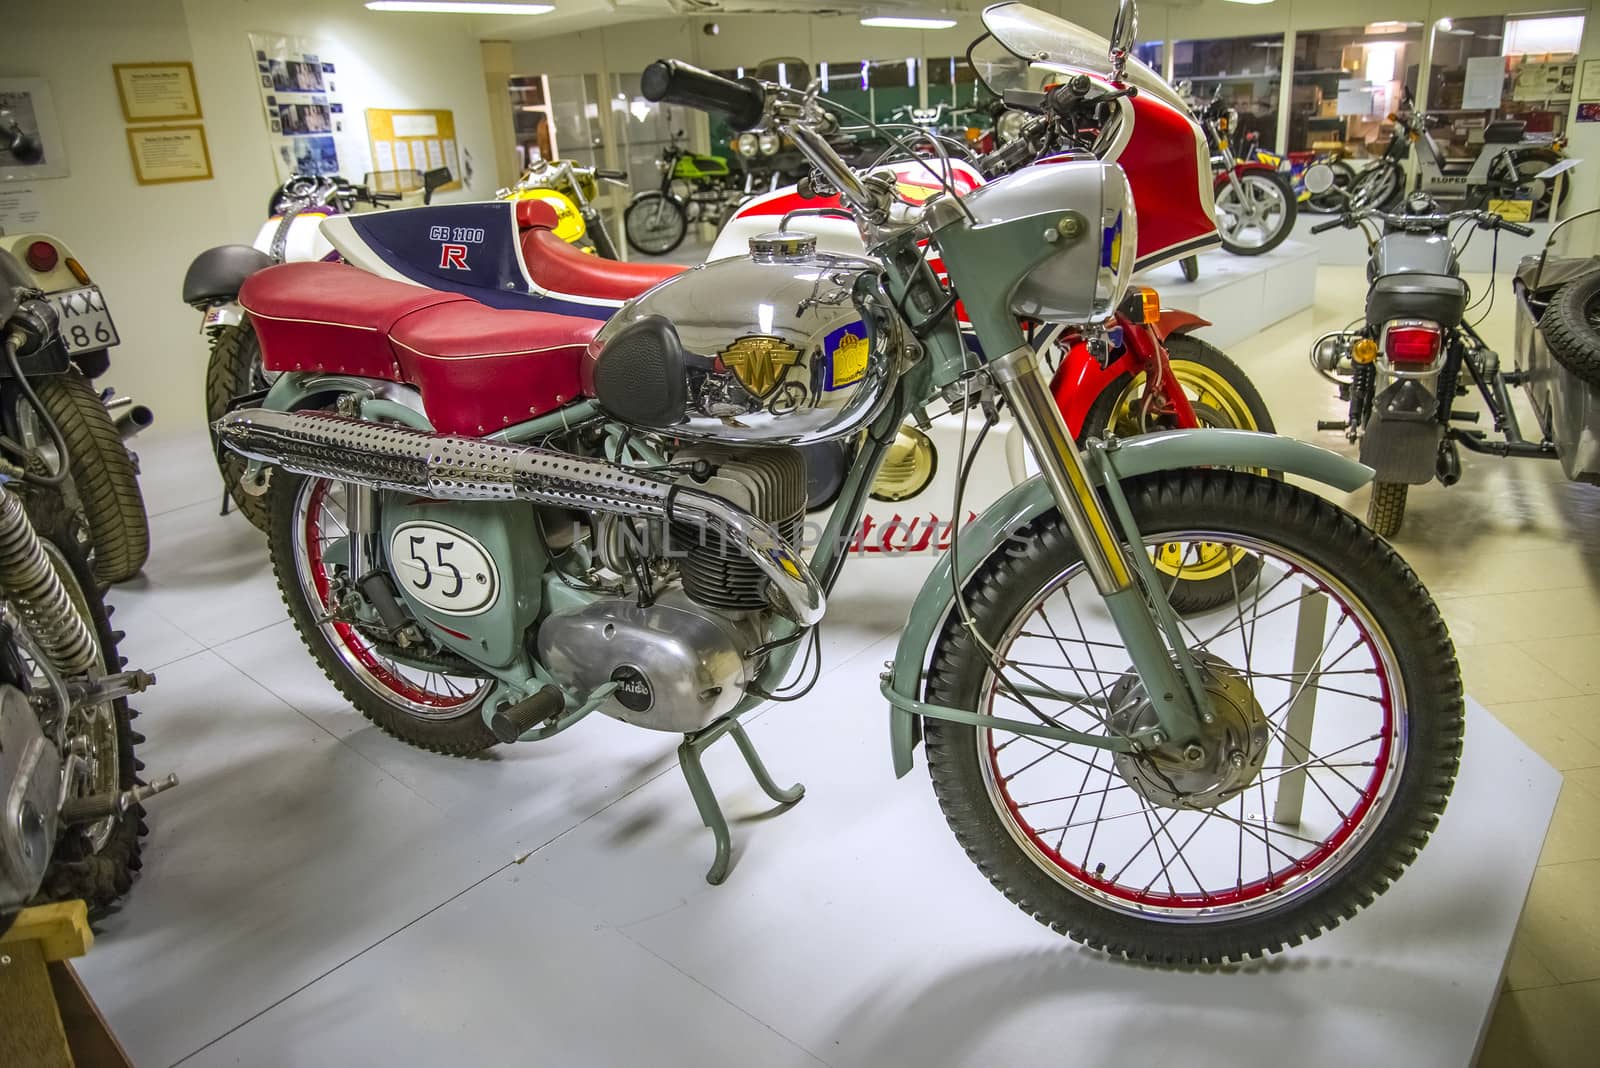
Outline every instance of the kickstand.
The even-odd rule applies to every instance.
[[[225,487],[222,494],[221,507],[218,516],[225,516],[230,513],[231,497]]]
[[[784,806],[791,806],[804,796],[804,786],[798,783],[784,790],[775,783],[746,732],[736,719],[726,718],[685,736],[678,749],[680,765],[703,822],[712,831],[715,842],[715,858],[706,876],[708,884],[719,885],[726,879],[730,866],[731,842],[729,829],[719,803],[705,774],[701,760],[701,753],[725,734],[732,734],[755,779],[767,795]]]

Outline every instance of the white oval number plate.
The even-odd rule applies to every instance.
[[[407,522],[398,527],[392,536],[389,549],[391,566],[397,579],[411,597],[432,609],[450,615],[476,615],[491,608],[498,596],[499,578],[495,563],[479,542],[461,530],[433,522]]]

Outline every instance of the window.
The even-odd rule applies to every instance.
[[[1275,151],[1283,38],[1279,35],[1199,40],[1173,42],[1173,83],[1188,82],[1192,96],[1204,101],[1219,93],[1238,112],[1240,146],[1254,134],[1262,148]]]
[[[1385,117],[1399,105],[1404,89],[1415,87],[1421,52],[1422,25],[1416,22],[1384,21],[1359,26],[1299,32],[1295,38],[1288,143],[1289,151],[1319,151],[1358,159],[1381,155],[1393,129]]]
[[[1582,16],[1513,18],[1489,17],[1441,19],[1433,28],[1433,47],[1428,80],[1428,111],[1439,121],[1431,133],[1447,157],[1476,156],[1486,123],[1500,119],[1525,122],[1528,133],[1558,135],[1564,130],[1577,70],[1576,55],[1582,33]]]

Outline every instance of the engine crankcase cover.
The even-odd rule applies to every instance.
[[[668,432],[679,439],[734,444],[807,444],[848,436],[868,424],[887,403],[898,373],[899,323],[882,294],[879,266],[858,257],[811,253],[770,259],[745,256],[706,263],[666,281],[622,307],[592,341],[583,368],[584,389],[615,419],[645,429]]]
[[[681,733],[695,731],[732,710],[742,697],[751,678],[746,653],[760,641],[755,624],[719,615],[696,606],[674,589],[644,608],[631,599],[609,598],[550,615],[540,625],[536,639],[538,657],[551,674],[571,688],[585,692],[614,681],[619,686],[598,710],[619,719],[646,728]]]
[[[61,783],[60,753],[41,732],[36,711],[22,692],[9,684],[0,686],[0,912],[19,908],[38,890],[49,861],[56,832]]]

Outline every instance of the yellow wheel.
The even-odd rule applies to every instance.
[[[1191,335],[1172,335],[1166,341],[1171,372],[1182,387],[1200,424],[1207,427],[1273,432],[1275,428],[1266,405],[1242,369],[1217,348]],[[1202,542],[1175,542],[1158,545],[1152,556],[1174,608],[1183,615],[1206,611],[1232,600],[1255,580],[1260,562],[1240,549]],[[1122,377],[1098,398],[1083,426],[1083,437],[1114,434],[1120,438],[1177,427],[1172,413],[1159,402],[1145,404],[1145,374]],[[1269,475],[1265,470],[1255,469],[1254,474]]]

